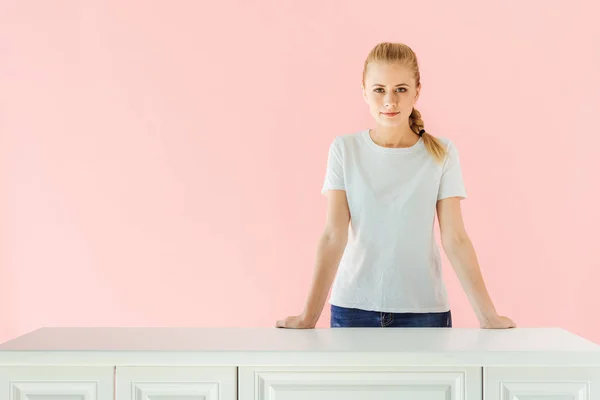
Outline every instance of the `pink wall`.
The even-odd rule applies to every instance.
[[[589,1],[483,2],[378,2],[369,8],[365,2],[233,1],[212,2],[192,1],[5,1],[0,2],[0,342],[42,326],[273,326],[276,320],[301,311],[311,279],[317,241],[323,226],[327,200],[320,193],[331,138],[371,126],[371,117],[360,93],[361,66],[369,50],[379,41],[398,41],[410,44],[419,56],[423,86],[419,106],[429,132],[453,139],[459,148],[469,199],[463,203],[465,222],[476,249],[486,283],[499,312],[514,319],[520,327],[561,327],[600,343],[599,185],[600,29],[594,17],[598,11]],[[442,257],[456,327],[478,327],[476,317],[446,257]],[[329,311],[326,307],[318,326],[328,327]]]

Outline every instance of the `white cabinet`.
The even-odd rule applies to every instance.
[[[237,367],[192,367],[170,366],[165,367],[143,366],[117,367],[116,374],[116,400],[193,400],[197,399],[208,400],[237,400]]]
[[[600,400],[600,367],[536,367],[484,367],[484,391],[486,400],[523,399],[548,400]]]
[[[265,328],[72,328],[42,328],[0,345],[0,400],[418,400],[600,400],[600,345],[559,328],[521,328],[504,330],[424,328],[359,328],[296,330]]]
[[[477,367],[328,367],[240,367],[239,376],[239,400],[302,400],[306,399],[317,400],[432,400],[482,400],[482,369]]]
[[[94,367],[38,366],[0,366],[0,400],[61,400],[65,399],[72,400],[112,400],[114,396],[114,367]]]

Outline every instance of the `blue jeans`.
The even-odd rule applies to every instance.
[[[452,322],[451,311],[441,312],[415,313],[394,313],[364,310],[353,308],[347,308],[338,306],[331,304],[331,314],[330,325],[332,328],[341,327],[445,327],[452,328]]]

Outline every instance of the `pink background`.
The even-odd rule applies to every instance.
[[[451,138],[459,148],[469,198],[463,202],[464,221],[474,244],[488,289],[500,314],[512,317],[520,327],[561,327],[600,343],[599,293],[600,159],[600,29],[595,17],[599,11],[590,1],[435,2],[281,1],[0,1],[0,342],[42,326],[273,326],[277,319],[301,312],[312,276],[317,242],[324,226],[326,199],[321,193],[328,147],[333,137],[374,126],[360,93],[362,65],[370,49],[381,40],[409,43],[420,59],[423,89],[418,104],[429,133]],[[447,259],[442,253],[455,327],[478,327],[477,319]],[[329,327],[328,304],[317,327]]]

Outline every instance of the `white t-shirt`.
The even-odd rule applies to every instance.
[[[345,190],[351,217],[348,240],[333,285],[329,303],[339,306],[384,312],[444,312],[450,310],[445,283],[442,276],[440,252],[434,236],[434,225],[437,200],[455,196],[466,198],[457,149],[448,138],[437,137],[447,148],[448,154],[443,164],[436,162],[426,149],[422,138],[413,146],[406,148],[387,148],[374,143],[367,129],[356,133],[336,136],[330,146],[325,179],[322,189],[322,193],[332,189]]]

